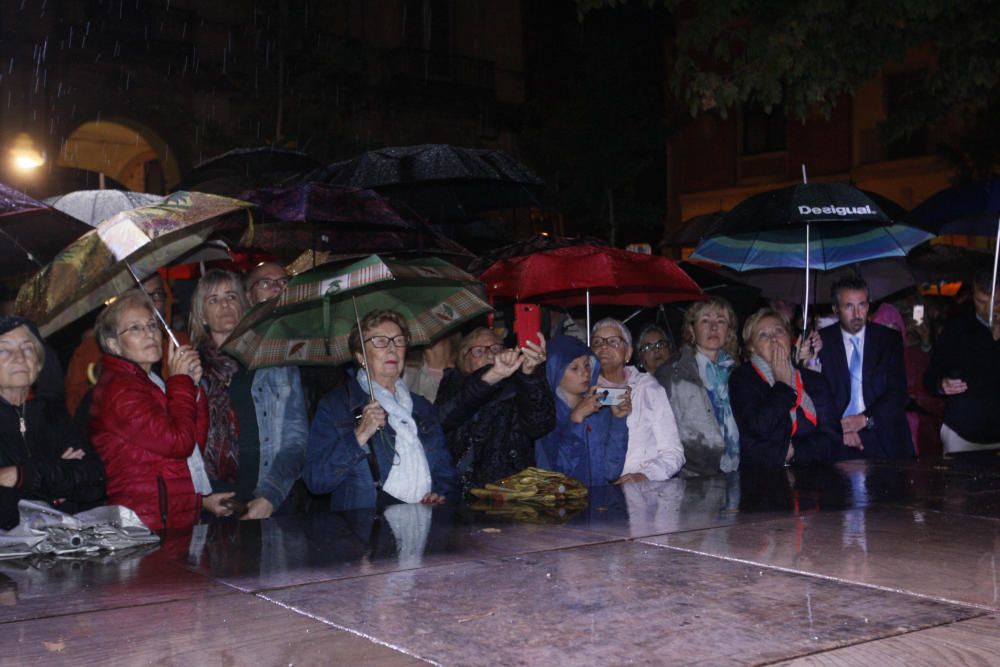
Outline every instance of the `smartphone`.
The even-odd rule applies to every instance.
[[[514,310],[514,330],[517,340],[518,347],[525,348],[525,344],[528,340],[538,344],[540,343],[538,336],[541,326],[541,311],[539,306],[535,304],[516,303]]]
[[[919,325],[923,323],[924,317],[924,305],[920,304],[913,305],[913,310],[912,317],[914,322]]]
[[[598,388],[597,393],[598,399],[601,404],[607,406],[615,406],[621,403],[627,390],[626,388]]]

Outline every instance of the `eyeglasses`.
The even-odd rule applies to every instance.
[[[141,336],[148,332],[156,336],[161,334],[158,322],[155,320],[151,320],[144,324],[134,324],[117,333],[119,337],[127,333],[137,336]]]
[[[493,344],[491,345],[486,345],[472,346],[466,350],[466,354],[476,359],[482,358],[487,352],[495,356],[501,353],[505,348],[500,344]]]
[[[669,343],[665,340],[660,340],[658,341],[641,344],[638,349],[640,353],[646,353],[654,350],[658,351],[660,350],[669,349]]]
[[[399,348],[406,347],[408,340],[406,336],[402,334],[392,337],[381,335],[376,335],[368,338],[363,342],[370,342],[373,347],[381,349],[383,348],[387,348],[391,342],[393,346]]]
[[[270,290],[275,288],[280,289],[284,289],[287,285],[290,279],[286,277],[282,277],[278,278],[263,278],[256,281],[251,285],[251,291],[258,286],[265,290]]]
[[[161,289],[159,289],[152,291],[147,293],[147,294],[153,302],[165,302],[167,294],[165,290]]]
[[[614,349],[621,349],[625,344],[625,339],[619,336],[611,336],[606,338],[598,337],[591,337],[591,348],[595,350],[606,345]]]
[[[756,334],[755,338],[760,341],[785,339],[789,338],[788,332],[782,328],[777,328],[772,330],[761,330]]]

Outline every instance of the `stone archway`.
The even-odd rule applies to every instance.
[[[65,139],[59,152],[57,165],[91,171],[106,175],[129,189],[160,194],[165,193],[179,182],[181,173],[177,161],[169,147],[158,133],[138,122],[124,118],[91,121],[81,124]]]

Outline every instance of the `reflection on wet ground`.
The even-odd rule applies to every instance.
[[[170,535],[156,551],[88,561],[0,561],[0,615],[7,649],[0,662],[190,661],[279,663],[468,664],[477,662],[672,663],[735,664],[802,660],[814,664],[871,664],[896,650],[919,662],[954,664],[996,654],[1000,626],[997,563],[1000,552],[1000,470],[947,463],[896,465],[849,462],[832,467],[802,468],[593,489],[586,508],[568,512],[519,513],[474,511],[467,506],[394,506],[387,510],[281,517],[261,522],[228,521],[199,526],[190,534]]]

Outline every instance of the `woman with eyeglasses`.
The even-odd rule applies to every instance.
[[[661,481],[674,477],[684,464],[684,455],[673,412],[665,391],[654,377],[626,364],[631,360],[633,350],[631,333],[620,321],[606,317],[592,327],[591,348],[600,362],[600,373],[597,384],[599,389],[626,389],[622,404],[630,409],[627,417],[628,445],[623,471],[618,483],[638,481]]]
[[[728,301],[717,296],[689,306],[685,314],[683,328],[684,343],[679,357],[659,367],[655,373],[656,378],[666,390],[673,410],[684,449],[685,464],[680,474],[685,477],[731,472],[738,469],[740,449],[739,431],[732,409],[729,396],[729,374],[737,364],[736,315]]]
[[[360,319],[360,330],[353,328],[347,342],[358,368],[350,370],[351,379],[321,399],[309,433],[307,458],[303,478],[310,491],[316,494],[330,494],[330,509],[334,511],[378,507],[399,503],[441,504],[456,489],[457,480],[436,410],[426,399],[410,392],[402,378],[409,335],[405,319],[394,310],[375,310]]]
[[[649,324],[642,329],[638,338],[637,350],[638,354],[637,366],[652,376],[659,367],[670,359],[672,351],[667,334],[659,325]]]
[[[631,409],[628,400],[609,406],[598,386],[601,363],[591,349],[574,337],[556,336],[549,342],[547,350],[546,377],[553,392],[556,412],[556,426],[552,432],[536,441],[536,465],[541,468],[561,472],[582,482],[589,487],[615,483],[621,476],[627,450],[628,432],[626,419]]]
[[[491,483],[534,465],[534,442],[555,428],[555,407],[544,369],[546,346],[544,337],[539,333],[539,344],[529,340],[522,350],[505,349],[492,329],[480,327],[467,334],[458,345],[458,368],[446,370],[435,401],[446,436],[447,445],[459,473],[464,491]]]
[[[194,477],[202,461],[195,451],[205,440],[208,427],[208,415],[204,393],[199,386],[203,371],[197,352],[186,345],[171,351],[164,366],[166,379],[161,379],[152,369],[162,358],[162,333],[147,295],[133,289],[118,298],[99,315],[96,325],[97,340],[104,354],[101,360],[102,372],[93,393],[90,417],[91,439],[106,469],[108,502],[130,507],[151,530],[190,528],[197,520],[202,506],[203,491],[196,490]]]
[[[210,423],[205,450],[205,463],[214,494],[206,499],[205,510],[217,516],[239,515],[242,519],[264,519],[276,512],[288,513],[295,509],[286,501],[296,480],[300,478],[305,459],[308,429],[304,393],[298,368],[290,366],[249,370],[219,349],[236,327],[248,308],[247,293],[255,294],[235,273],[212,269],[200,279],[192,297],[189,332],[203,362]]]
[[[731,403],[740,434],[740,460],[743,467],[778,467],[793,463],[828,463],[842,440],[838,431],[840,420],[834,409],[827,385],[819,373],[809,369],[807,362],[817,356],[823,344],[816,331],[800,343],[796,354],[801,370],[797,368],[792,356],[791,327],[784,315],[765,307],[749,317],[743,327],[743,337],[746,362],[733,372],[729,382]]]

